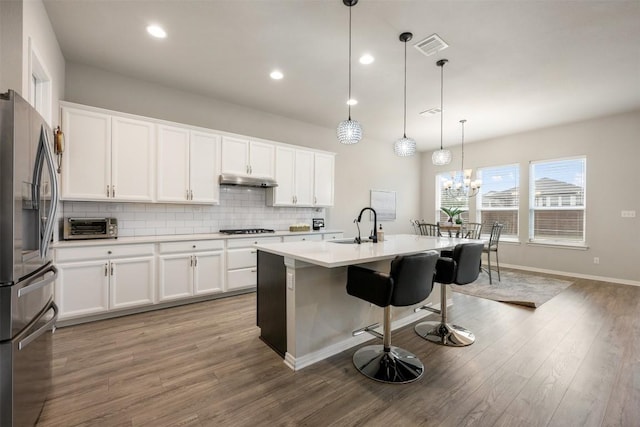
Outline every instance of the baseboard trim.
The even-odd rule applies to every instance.
[[[624,279],[600,276],[582,274],[580,273],[552,270],[520,265],[506,264],[501,263],[501,267],[510,268],[527,271],[558,275],[563,276],[581,278],[614,283],[635,286],[640,286],[640,281],[636,281]]]

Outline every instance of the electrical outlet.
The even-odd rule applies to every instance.
[[[593,262],[595,264],[599,264],[600,260],[599,261],[599,257],[594,257]]]
[[[634,210],[625,210],[621,211],[621,217],[626,218],[635,218],[636,216],[636,211]]]

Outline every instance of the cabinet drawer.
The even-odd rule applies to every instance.
[[[343,239],[343,233],[326,233],[323,238],[324,238],[324,240]]]
[[[227,274],[227,290],[232,290],[242,288],[251,287],[255,287],[257,283],[257,270],[254,266],[254,268],[243,269],[228,271]]]
[[[200,241],[193,241],[177,242],[161,243],[159,246],[160,253],[192,252],[197,251],[201,251],[220,250],[224,249],[224,240],[204,240]]]
[[[271,236],[273,237],[255,237],[249,238],[227,239],[227,248],[233,248],[250,247],[256,244],[273,243],[277,243],[282,241],[280,237]]]
[[[242,249],[233,249],[227,251],[227,269],[234,269],[254,267],[257,265],[257,249],[251,248],[244,248]]]
[[[140,256],[154,255],[154,244],[144,244],[130,245],[126,245],[91,246],[89,247],[62,248],[56,249],[55,256],[56,262],[76,261],[94,259],[109,259],[121,257]]]
[[[322,235],[320,234],[308,234],[306,235],[299,235],[287,236],[283,236],[283,241],[286,242],[309,241],[321,241],[322,239]]]

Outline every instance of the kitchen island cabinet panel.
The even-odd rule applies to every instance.
[[[257,325],[260,329],[260,338],[284,359],[287,347],[286,286],[286,269],[283,257],[259,250],[258,257],[258,268],[261,273],[258,278],[257,293]]]

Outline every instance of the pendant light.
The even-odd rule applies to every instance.
[[[404,157],[414,155],[416,151],[416,141],[406,136],[406,69],[407,57],[406,53],[407,51],[406,46],[408,41],[412,39],[412,32],[403,32],[398,39],[404,43],[404,122],[403,137],[397,140],[394,145],[394,151],[396,155]]]
[[[440,149],[436,151],[432,154],[432,163],[439,166],[448,164],[451,162],[452,156],[451,151],[443,149],[443,113],[444,115],[443,106],[443,75],[444,65],[449,61],[446,59],[442,59],[437,61],[436,65],[441,67],[441,105],[440,109],[441,121],[440,144]]]
[[[362,128],[358,121],[352,120],[350,115],[351,103],[351,8],[357,4],[358,0],[343,0],[344,5],[349,6],[349,69],[348,92],[348,119],[340,123],[337,128],[337,136],[340,143],[345,144],[356,144],[362,139]]]

